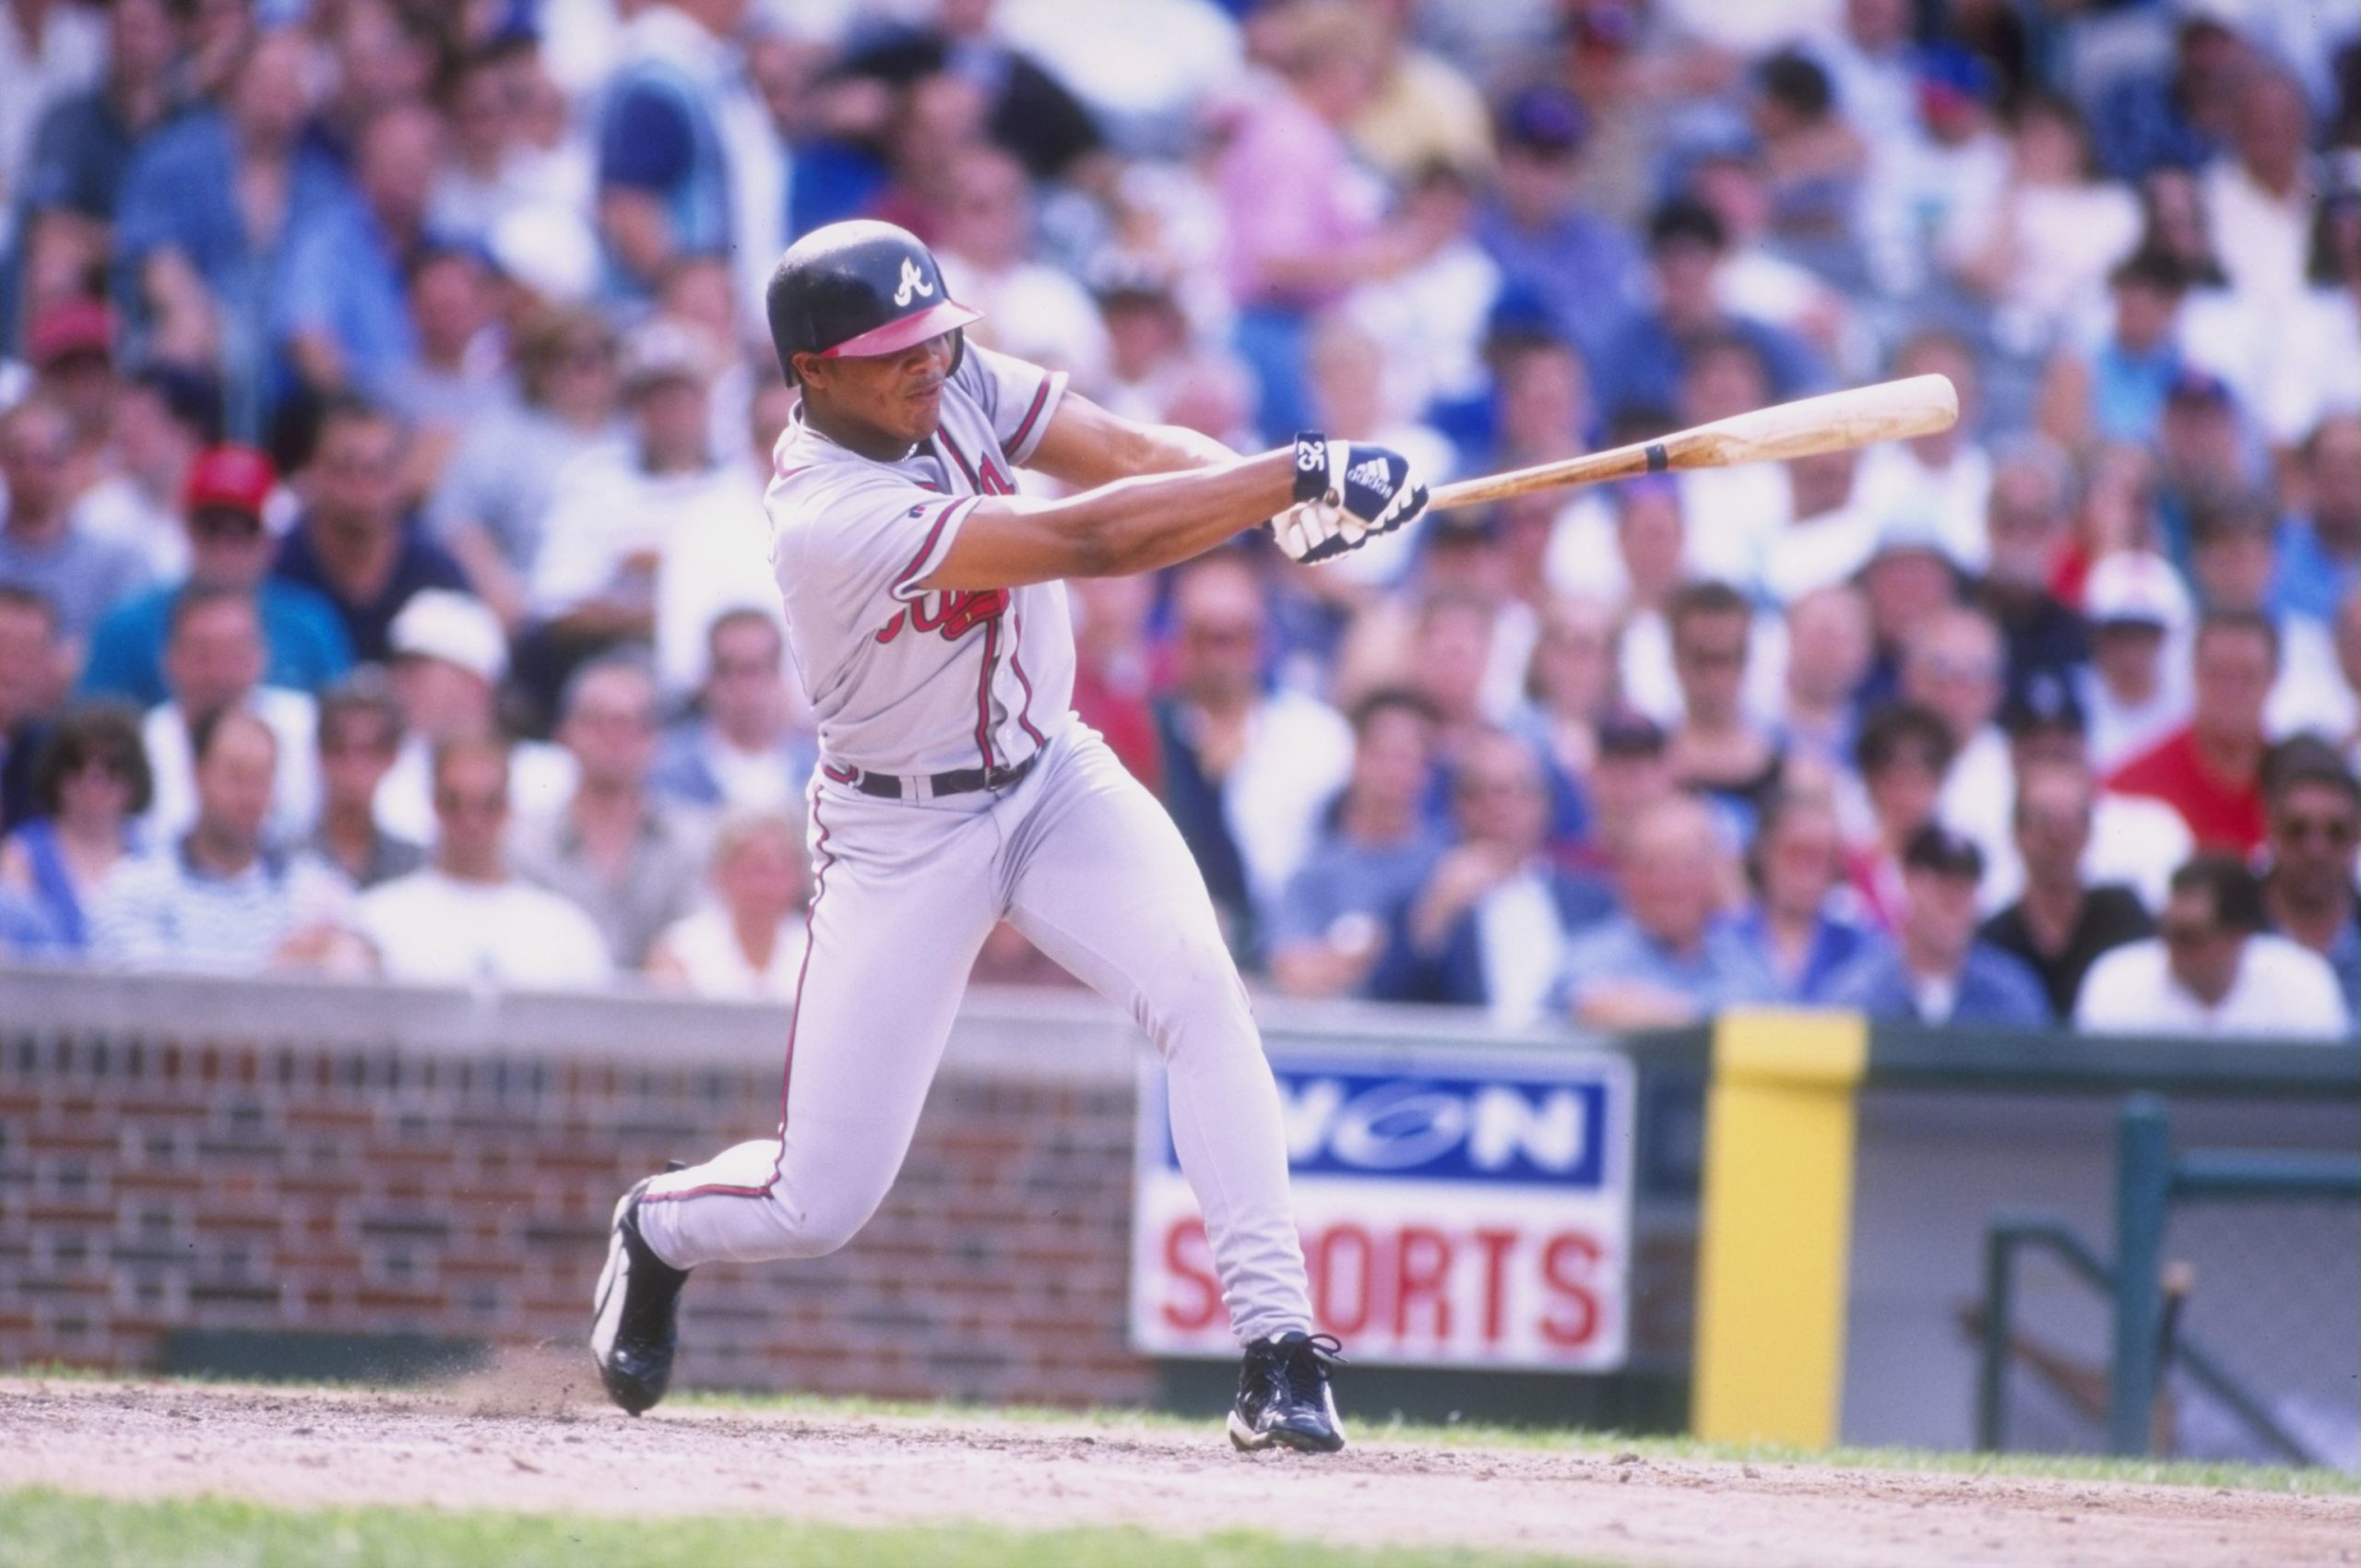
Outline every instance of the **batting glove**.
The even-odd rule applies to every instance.
[[[1295,441],[1294,505],[1273,523],[1278,541],[1292,559],[1310,564],[1326,561],[1365,543],[1368,538],[1394,531],[1415,517],[1428,505],[1427,486],[1416,479],[1407,458],[1385,447],[1328,439],[1316,433],[1305,433]]]

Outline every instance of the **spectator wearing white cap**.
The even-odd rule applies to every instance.
[[[389,683],[406,731],[399,752],[377,788],[374,811],[379,827],[391,835],[422,844],[434,837],[431,758],[437,744],[499,732],[494,696],[507,668],[507,647],[497,619],[481,600],[451,590],[434,589],[414,596],[388,630],[393,654]],[[570,795],[574,781],[573,759],[561,749],[545,742],[518,743],[508,760],[512,797],[527,813],[555,808]]]
[[[606,943],[587,914],[565,898],[518,878],[511,870],[505,844],[510,811],[508,747],[495,737],[446,742],[435,749],[432,768],[437,832],[433,864],[369,892],[357,904],[354,922],[374,949],[386,979],[421,983],[483,983],[547,989],[597,986],[610,975]]]
[[[2091,764],[2102,776],[2176,731],[2188,718],[2190,701],[2181,648],[2194,614],[2190,599],[2177,572],[2162,554],[2125,550],[2104,556],[2092,567],[2083,591],[2083,612],[2092,628],[2093,662],[2079,674],[2081,704],[2087,717]]]

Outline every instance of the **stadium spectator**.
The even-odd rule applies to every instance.
[[[65,467],[69,493],[78,498],[102,473],[119,383],[113,361],[114,328],[113,314],[101,302],[79,292],[63,295],[30,317],[23,350],[33,376],[32,394],[53,401],[65,417],[69,432],[68,457]]]
[[[2064,544],[2070,503],[2071,473],[2062,454],[2043,441],[2021,438],[1996,445],[1987,517],[1989,554],[1986,570],[1971,597],[1999,630],[2005,647],[2007,692],[2020,692],[2035,677],[2070,678],[2091,659],[2089,631],[2083,620],[2057,598],[2051,588]]]
[[[1353,750],[1350,725],[1323,702],[1287,688],[1265,689],[1262,677],[1267,618],[1261,585],[1252,565],[1238,554],[1200,557],[1177,571],[1171,590],[1171,680],[1154,707],[1164,772],[1161,795],[1206,880],[1235,949],[1256,952],[1262,920],[1311,848],[1319,814],[1347,779]]]
[[[271,300],[273,337],[309,392],[320,396],[356,391],[384,400],[401,384],[419,356],[419,330],[405,281],[408,268],[423,254],[427,199],[438,163],[444,130],[439,115],[421,102],[385,107],[359,129],[352,168],[357,198],[291,214],[282,282]]]
[[[1752,817],[1779,784],[1786,760],[1774,740],[1747,716],[1742,703],[1753,616],[1746,599],[1724,582],[1705,581],[1688,585],[1675,594],[1667,611],[1675,668],[1682,696],[1685,719],[1668,737],[1667,758],[1676,782],[1685,789],[1716,798],[1739,813],[1750,837]]]
[[[1961,576],[1931,518],[1907,512],[1886,515],[1880,524],[1877,542],[1858,578],[1869,612],[1872,647],[1870,664],[1857,696],[1864,708],[1876,707],[1899,695],[1904,652],[1920,629],[1961,598]]]
[[[352,396],[331,399],[321,411],[309,463],[302,476],[309,503],[279,549],[272,572],[280,580],[314,590],[328,601],[342,622],[355,659],[364,662],[383,662],[390,656],[389,627],[410,597],[428,588],[462,588],[466,579],[458,565],[404,509],[403,481],[407,433],[398,419],[381,406]]]
[[[1956,750],[1951,731],[1940,715],[1916,704],[1895,704],[1872,711],[1862,724],[1852,754],[1867,805],[1868,835],[1854,847],[1851,872],[1854,887],[1879,925],[1890,930],[1897,926],[1903,906],[1902,856],[1921,828],[1936,819],[1938,803]]]
[[[589,915],[606,943],[616,970],[639,970],[655,936],[691,909],[705,868],[707,846],[704,822],[677,805],[661,810],[647,791],[647,776],[658,737],[656,686],[645,664],[624,655],[583,666],[568,683],[558,737],[578,766],[572,797],[554,812],[519,820],[511,847],[515,865],[526,877],[571,899]]]
[[[818,758],[816,733],[795,723],[797,704],[788,689],[782,634],[773,616],[757,610],[736,610],[716,618],[708,633],[708,657],[696,713],[666,731],[648,782],[655,794],[703,809],[801,817],[804,790]]]
[[[2142,248],[2118,264],[2108,277],[2112,304],[2108,330],[2094,344],[2060,346],[2047,366],[2038,398],[2039,419],[2044,434],[2074,450],[2098,442],[2153,444],[2158,434],[2168,393],[2184,365],[2177,325],[2191,279],[2181,260],[2158,249]]]
[[[1154,790],[1162,777],[1157,727],[1150,695],[1150,639],[1146,629],[1155,585],[1148,576],[1083,578],[1068,584],[1075,642],[1075,667],[1073,708],[1077,716],[1097,731],[1133,776]]]
[[[366,962],[349,932],[350,888],[339,876],[305,853],[290,854],[267,847],[264,829],[273,814],[273,785],[280,742],[268,723],[241,707],[212,709],[196,720],[191,740],[196,804],[190,826],[159,845],[157,852],[125,864],[109,881],[89,913],[93,960],[116,967],[250,974],[274,969],[323,969],[350,973]]]
[[[36,812],[35,766],[59,690],[56,616],[46,598],[30,589],[0,582],[0,833],[13,827]]]
[[[381,788],[401,750],[403,739],[401,710],[382,673],[374,669],[321,697],[316,730],[323,798],[318,822],[307,843],[310,850],[363,891],[416,871],[426,862],[426,851],[421,843],[388,833],[378,822],[377,807]]]
[[[167,0],[118,0],[106,7],[103,76],[84,90],[52,101],[34,126],[19,184],[6,185],[15,160],[0,150],[0,196],[18,204],[23,297],[36,312],[91,276],[104,274],[111,256],[113,228],[126,169],[137,147],[160,127],[179,105],[175,74],[181,45],[179,22]],[[70,7],[46,7],[50,27],[70,35],[82,35],[87,19]],[[41,101],[36,91],[12,92],[6,117],[32,112]],[[21,84],[25,76],[0,62],[0,77]],[[78,54],[84,40],[77,36],[67,50]]]
[[[1914,834],[1902,853],[1904,909],[1891,949],[1871,954],[1830,989],[1831,999],[1878,1018],[1895,1018],[1928,1024],[2039,1028],[2053,1019],[2040,980],[2018,959],[1976,939],[1977,889],[1985,871],[1982,853],[1972,838],[1932,822]]]
[[[1753,898],[1730,922],[1733,932],[1750,946],[1774,981],[1779,1000],[1809,1005],[1827,1004],[1837,982],[1885,939],[1849,915],[1841,826],[1833,802],[1824,794],[1783,790],[1768,798],[1761,813],[1755,837],[1746,861]]]
[[[0,517],[0,585],[32,589],[47,600],[55,612],[65,680],[77,671],[91,632],[108,608],[145,584],[148,570],[136,551],[122,542],[77,530],[73,525],[72,431],[62,407],[46,398],[33,395],[0,414],[0,482],[5,482],[5,516]]]
[[[208,380],[175,367],[158,364],[125,379],[116,389],[110,410],[104,475],[80,494],[74,507],[74,529],[128,544],[140,555],[151,576],[162,581],[181,578],[190,570],[190,552],[184,510],[189,475],[200,454],[219,437],[219,400]]]
[[[1981,927],[1980,941],[2023,962],[2040,980],[2053,1014],[2070,1019],[2084,978],[2103,953],[2153,934],[2154,921],[2138,891],[2123,883],[2091,884],[2083,869],[2093,838],[2094,783],[2087,770],[2072,763],[2047,759],[2019,771],[2013,812],[2015,845],[2023,872],[2023,893]]]
[[[1053,370],[1065,370],[1090,385],[1102,376],[1109,354],[1103,326],[1086,292],[1069,272],[1031,257],[1035,214],[1026,169],[1012,154],[986,144],[962,153],[950,172],[950,190],[935,246],[948,294],[985,316],[973,334],[977,341]]]
[[[2184,723],[2189,709],[2185,658],[2168,658],[2185,639],[2194,616],[2189,599],[2177,574],[2161,555],[2126,550],[2103,557],[2093,565],[2084,588],[2083,612],[2092,628],[2093,664],[2081,677],[2079,695],[2088,716],[2093,766],[2106,774],[2165,739]]]
[[[2267,768],[2268,866],[2261,883],[2266,928],[2320,956],[2333,971],[2349,1015],[2361,1015],[2361,900],[2355,880],[2355,851],[2361,839],[2361,788],[2332,748],[2307,735],[2281,743]]]
[[[2361,411],[2345,411],[2324,417],[2305,439],[2297,456],[2296,473],[2308,507],[2280,532],[2277,577],[2272,587],[2272,610],[2279,615],[2298,614],[2327,623],[2361,578]]]
[[[903,87],[943,76],[965,76],[986,95],[979,109],[979,128],[994,142],[1017,157],[1036,180],[1074,179],[1087,172],[1086,160],[1103,147],[1102,134],[1091,111],[1060,77],[1035,59],[994,35],[994,0],[955,0],[936,7],[926,25],[892,27],[853,50],[844,64],[845,72]]]
[[[265,657],[258,612],[253,596],[229,588],[184,592],[172,608],[163,662],[168,698],[148,710],[141,725],[142,742],[152,773],[154,791],[145,827],[160,844],[186,831],[201,806],[194,737],[207,716],[233,708],[260,717],[278,740],[267,836],[274,845],[297,843],[308,836],[317,817],[319,789],[315,740],[316,707],[309,695],[264,684]]]
[[[161,128],[139,148],[125,175],[114,231],[115,292],[132,315],[133,338],[153,360],[213,370],[224,387],[225,430],[237,440],[257,440],[284,392],[267,348],[271,303],[283,281],[291,220],[352,198],[334,157],[303,135],[315,98],[310,47],[299,31],[281,30],[261,33],[248,48],[234,52],[231,79],[215,107],[198,107]]]
[[[2088,884],[2127,884],[2151,910],[2163,907],[2170,870],[2186,860],[2193,848],[2192,837],[2178,813],[2161,800],[2099,790],[2092,802],[2090,827],[2080,869]],[[2087,719],[2069,684],[2042,675],[2004,704],[1999,723],[2009,738],[2011,794],[2030,771],[2044,766],[2061,766],[2095,778],[2087,739]],[[2012,818],[2011,838],[1999,857],[1988,866],[1983,892],[1986,908],[1994,909],[2013,899],[2025,884],[2026,867],[2017,849]]]
[[[2160,799],[2178,811],[2200,848],[2250,853],[2263,842],[2265,826],[2260,777],[2267,745],[2262,712],[2279,666],[2279,639],[2270,622],[2252,612],[2209,612],[2199,624],[2191,647],[2193,705],[2189,724],[2120,766],[2107,782],[2116,792]]]
[[[1322,835],[1286,885],[1271,921],[1268,942],[1270,976],[1276,988],[1288,994],[1311,997],[1352,995],[1361,990],[1374,970],[1394,915],[1425,883],[1443,845],[1422,811],[1433,777],[1437,717],[1430,704],[1413,691],[1382,687],[1363,697],[1353,711],[1355,747],[1352,770],[1342,791],[1324,812]]]
[[[315,590],[269,574],[276,547],[265,518],[277,479],[267,457],[251,448],[223,445],[203,452],[190,464],[179,506],[188,568],[181,580],[154,587],[116,603],[94,631],[79,686],[86,695],[119,697],[147,707],[165,699],[164,657],[175,606],[191,592],[222,590],[252,595],[262,620],[267,651],[266,683],[315,695],[349,671],[352,657],[343,622],[328,600]]]
[[[1608,339],[1623,315],[1643,303],[1644,278],[1639,248],[1623,228],[1591,209],[1583,200],[1582,157],[1590,120],[1575,95],[1555,85],[1537,85],[1517,93],[1503,105],[1495,122],[1499,154],[1492,187],[1477,218],[1476,235],[1501,269],[1505,295],[1512,301],[1530,301],[1556,339],[1577,348],[1593,366],[1598,365],[1608,351]]]
[[[795,822],[781,814],[752,813],[725,817],[716,835],[710,879],[714,897],[705,905],[667,928],[651,946],[646,971],[650,980],[706,998],[792,1004],[799,987],[807,947],[808,861]]]
[[[1957,422],[1942,430],[1904,441],[1879,444],[1863,451],[1857,482],[1861,504],[1882,521],[1905,520],[1930,532],[1952,565],[1969,572],[1982,572],[1989,556],[1987,520],[1992,480],[1992,462],[1978,440],[1980,379],[1973,350],[1956,334],[1930,327],[1912,334],[1894,351],[1892,374],[1898,378],[1938,373],[1952,380],[1961,410]]]
[[[513,632],[525,622],[527,581],[540,552],[545,523],[562,478],[573,463],[597,449],[625,440],[625,428],[616,416],[620,387],[615,339],[603,318],[586,309],[542,306],[528,315],[515,343],[521,398],[499,402],[468,425],[427,506],[427,521],[435,537],[462,564],[472,588]]]
[[[1600,1028],[1634,1028],[1693,1022],[1722,1008],[1773,1000],[1780,988],[1756,950],[1720,917],[1726,883],[1725,837],[1712,813],[1699,802],[1676,796],[1651,803],[1634,824],[1619,882],[1621,908],[1566,942],[1557,990],[1577,1022]]]
[[[1727,311],[1716,291],[1717,272],[1728,245],[1728,235],[1719,217],[1691,197],[1676,197],[1659,207],[1648,224],[1648,261],[1653,288],[1651,303],[1629,315],[1608,340],[1602,360],[1594,367],[1599,377],[1600,402],[1609,420],[1667,410],[1675,408],[1691,343],[1733,334],[1753,348],[1775,398],[1793,398],[1813,389],[1824,372],[1808,345],[1787,333]]]
[[[1551,776],[1553,790],[1588,777],[1597,754],[1597,728],[1611,706],[1615,689],[1616,612],[1613,604],[1596,597],[1558,596],[1548,604],[1528,666],[1525,689],[1526,703],[1513,725],[1535,742]]]
[[[463,594],[433,588],[416,595],[397,617],[391,629],[390,688],[401,712],[401,749],[376,791],[375,819],[389,834],[419,843],[430,842],[434,830],[432,799],[432,758],[435,746],[499,732],[498,690],[507,670],[507,651],[497,620],[485,606]],[[508,756],[510,799],[521,817],[537,818],[557,810],[573,792],[576,771],[571,754],[542,741],[516,742]]]
[[[1452,793],[1458,839],[1437,858],[1423,883],[1399,911],[1369,990],[1379,999],[1481,1006],[1504,1024],[1531,1025],[1546,1017],[1570,938],[1611,913],[1613,896],[1598,881],[1554,868],[1545,855],[1548,804],[1538,757],[1524,739],[1489,728],[1471,736],[1453,775]]]
[[[1836,584],[1806,592],[1790,604],[1785,621],[1786,659],[1775,720],[1780,746],[1803,766],[1834,775],[1849,769],[1857,721],[1856,696],[1868,672],[1873,648],[1866,598],[1850,586]]]
[[[716,365],[717,346],[698,328],[661,318],[638,328],[624,346],[623,378],[632,419],[629,443],[592,449],[566,469],[552,497],[528,583],[528,606],[558,672],[626,641],[647,641],[657,633],[658,578],[667,539],[707,509],[740,516],[749,503],[734,470],[715,461],[708,423],[707,379]]]
[[[2262,932],[2265,915],[2260,885],[2247,867],[2232,855],[2200,853],[2176,871],[2157,936],[2117,949],[2101,958],[2085,979],[2074,1019],[2077,1028],[2102,1033],[2250,1037],[2342,1043],[2349,1038],[2350,1018],[2335,977],[2324,958],[2293,941]]]
[[[432,864],[370,889],[356,902],[353,924],[375,951],[380,973],[391,980],[433,984],[486,984],[540,989],[590,988],[604,982],[611,969],[605,940],[585,913],[566,898],[531,885],[512,873],[505,844],[510,812],[505,745],[490,737],[445,743],[436,749],[432,770],[437,832]]]
[[[2207,612],[2242,612],[2264,617],[2277,633],[2280,659],[2263,715],[2266,731],[2275,737],[2307,728],[2331,729],[2345,717],[2343,683],[2336,671],[2334,651],[2325,624],[2309,616],[2278,614],[2272,608],[2270,589],[2280,574],[2277,553],[2279,529],[2272,505],[2259,493],[2235,493],[2206,499],[2192,514],[2192,576],[2200,602]]]
[[[2266,333],[2285,328],[2291,305],[2302,290],[2316,188],[2311,172],[2309,107],[2300,84],[2278,69],[2260,65],[2238,81],[2229,132],[2229,155],[2208,163],[2201,174],[2204,205],[2213,220],[2214,242],[2231,289],[2259,308],[2259,323]]]
[[[1791,460],[1781,469],[1789,489],[1786,522],[1762,539],[1759,563],[1752,574],[1764,592],[1782,604],[1791,605],[1807,594],[1850,581],[1868,562],[1879,540],[1878,520],[1857,502],[1856,488],[1859,454],[1850,448]]]
[[[765,614],[783,635],[785,621],[761,503],[773,474],[772,452],[791,419],[801,393],[782,382],[771,380],[752,390],[747,405],[747,439],[739,454],[718,467],[699,504],[683,507],[661,540],[655,583],[654,648],[658,672],[668,702],[691,699],[706,677],[710,629],[724,615],[750,610]],[[720,499],[734,493],[734,505]]]
[[[762,278],[785,243],[785,166],[777,143],[730,40],[745,20],[748,0],[658,0],[629,18],[618,42],[618,65],[600,94],[597,123],[597,221],[615,285],[639,298],[653,292],[676,259],[696,256],[756,258],[741,275],[749,298],[759,293]]]
[[[2011,773],[2009,742],[1996,722],[2004,693],[2005,664],[2000,636],[1989,618],[1978,610],[1955,606],[1937,613],[1919,628],[1904,653],[1902,697],[1938,716],[1948,731],[1952,751],[1937,808],[1938,817],[1975,840],[1985,864],[1989,865],[2007,840]]]
[[[0,838],[0,886],[14,890],[38,909],[61,951],[79,952],[89,944],[88,912],[115,870],[141,846],[135,821],[148,806],[152,785],[135,715],[113,706],[94,706],[69,712],[46,739],[36,767],[35,792],[39,814]]]

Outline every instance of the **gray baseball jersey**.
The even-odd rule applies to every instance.
[[[1014,493],[1014,469],[1031,455],[1064,391],[1066,377],[970,345],[942,394],[940,431],[899,463],[882,463],[851,451],[797,420],[780,438],[766,504],[773,528],[772,561],[786,607],[791,652],[817,719],[823,755],[836,764],[904,777],[1017,764],[1035,754],[1068,719],[1074,678],[1071,624],[1061,582],[1009,589],[924,590],[916,586],[943,561],[979,496]]]

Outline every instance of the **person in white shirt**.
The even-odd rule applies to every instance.
[[[234,708],[251,712],[269,728],[278,742],[266,837],[273,843],[294,843],[309,836],[319,812],[320,784],[315,742],[316,708],[313,698],[303,693],[261,684],[267,656],[258,608],[250,591],[193,588],[173,604],[162,665],[170,698],[148,711],[140,729],[154,779],[153,802],[142,826],[152,842],[166,842],[186,831],[198,818],[199,802],[192,734],[196,722],[207,715]]]
[[[2177,572],[2164,556],[2142,551],[2120,551],[2103,556],[2090,570],[2084,589],[2083,612],[2092,628],[2093,662],[2080,676],[2079,697],[2087,717],[2091,765],[2102,777],[2177,731],[2187,721],[2191,703],[2185,645],[2194,617],[2191,600]]]
[[[724,808],[801,817],[806,786],[818,761],[818,745],[810,713],[786,676],[784,636],[772,614],[743,607],[725,612],[710,624],[696,712],[668,730],[660,744],[648,783],[653,791],[703,810]]]
[[[2012,770],[2008,739],[1996,722],[2005,692],[2005,658],[2000,635],[1989,617],[1979,610],[1954,606],[1936,612],[1905,647],[1900,690],[1904,700],[1924,706],[1942,719],[1954,748],[1936,813],[1948,826],[1974,840],[1981,853],[1980,875],[2007,852],[2011,836]]]
[[[1933,373],[1949,376],[1957,391],[1961,415],[1957,422],[1936,434],[1869,447],[1862,455],[1856,493],[1859,504],[1881,522],[1904,517],[1931,520],[1952,563],[1969,572],[1980,572],[1988,557],[1987,517],[1992,475],[1990,458],[1973,435],[1980,411],[1975,361],[1968,346],[1953,335],[1930,328],[1907,339],[1896,351],[1892,374],[1898,378]]]
[[[394,762],[378,785],[373,807],[381,830],[420,845],[432,842],[437,830],[432,798],[432,758],[438,744],[497,731],[496,691],[507,670],[507,644],[498,618],[483,601],[454,590],[427,589],[412,597],[388,628],[392,654],[389,685],[400,710],[404,739]],[[510,752],[511,796],[516,808],[528,816],[555,811],[572,795],[577,773],[573,757],[561,747],[541,742],[522,742]]]
[[[2076,1028],[2090,1032],[2250,1038],[2346,1043],[2351,1038],[2351,1021],[2332,970],[2319,955],[2285,938],[2264,932],[2265,914],[2260,885],[2248,868],[2233,857],[2200,853],[2176,871],[2157,937],[2116,949],[2101,957],[2086,978],[2076,1008]]]
[[[1052,370],[1065,370],[1086,386],[1104,374],[1109,358],[1105,329],[1089,296],[1069,273],[1028,257],[1033,232],[1033,204],[1025,167],[1009,153],[986,142],[961,152],[947,173],[938,257],[949,296],[981,312],[988,325],[976,334],[977,341]]]
[[[375,950],[384,977],[397,981],[439,984],[476,983],[542,989],[590,988],[603,984],[611,973],[606,944],[587,915],[564,897],[521,880],[509,868],[505,844],[510,808],[508,747],[494,737],[444,742],[433,761],[433,803],[439,832],[430,866],[371,890],[357,903],[356,924]]]
[[[706,998],[791,1003],[796,995],[808,943],[806,861],[796,822],[781,814],[750,813],[726,819],[717,833],[711,873],[714,900],[669,927],[652,945],[645,969],[651,980]]]

